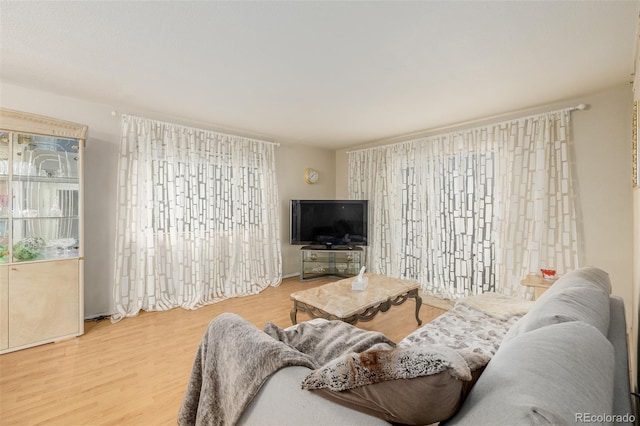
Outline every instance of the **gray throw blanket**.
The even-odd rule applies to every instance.
[[[265,333],[235,314],[225,313],[211,321],[198,349],[184,400],[179,413],[178,424],[182,426],[191,425],[234,425],[268,377],[279,369],[288,366],[303,366],[314,369],[334,358],[348,352],[360,352],[370,349],[390,349],[396,345],[381,333],[365,331],[340,321],[329,321],[318,324],[303,323],[293,328],[283,330],[271,323],[266,324]]]
[[[212,320],[198,348],[187,389],[178,417],[178,425],[231,425],[236,423],[248,404],[267,378],[278,369],[288,366],[305,366],[312,369],[316,366],[310,357],[272,338],[239,316],[231,313],[224,313]]]
[[[280,341],[301,352],[311,356],[317,368],[336,358],[348,353],[359,353],[369,350],[381,350],[394,348],[396,344],[381,333],[363,330],[342,321],[334,320],[335,321],[304,322],[288,329],[282,329],[270,322],[266,324],[264,331],[273,338]]]

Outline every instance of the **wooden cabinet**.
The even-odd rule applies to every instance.
[[[83,271],[83,149],[87,130],[86,126],[21,112],[0,108],[0,354],[79,335],[84,332]]]
[[[81,334],[81,323],[79,317],[80,308],[79,304],[78,267],[79,259],[41,262],[12,265],[9,271],[9,298],[8,315],[10,319],[9,347],[20,347],[40,342],[60,339]]]

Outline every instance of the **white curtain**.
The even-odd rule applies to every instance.
[[[176,125],[123,114],[121,121],[121,147],[119,157],[114,301],[116,310],[113,321],[138,314],[139,310],[165,310],[177,307],[192,309],[228,298],[258,293],[269,285],[276,286],[281,282],[280,226],[274,154],[275,145],[271,143]]]
[[[554,267],[561,273],[577,268],[579,258],[568,132],[570,116],[569,110],[562,110],[516,120],[389,145],[349,152],[349,194],[353,199],[370,199],[369,240],[367,268],[373,272],[417,280],[428,294],[450,299],[491,291],[526,297],[531,293],[519,283],[523,277],[544,267]]]

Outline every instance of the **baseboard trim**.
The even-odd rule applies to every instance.
[[[452,309],[455,304],[453,301],[436,297],[434,296],[422,294],[422,291],[419,291],[423,301],[422,303],[428,305],[444,310],[448,310]]]
[[[282,278],[285,279],[294,277],[299,276],[300,276],[300,273],[293,273],[291,274],[283,275]]]

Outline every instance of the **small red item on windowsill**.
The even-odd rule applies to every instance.
[[[555,269],[551,269],[544,268],[540,269],[543,278],[547,279],[551,279],[555,278],[556,272],[556,270]]]

